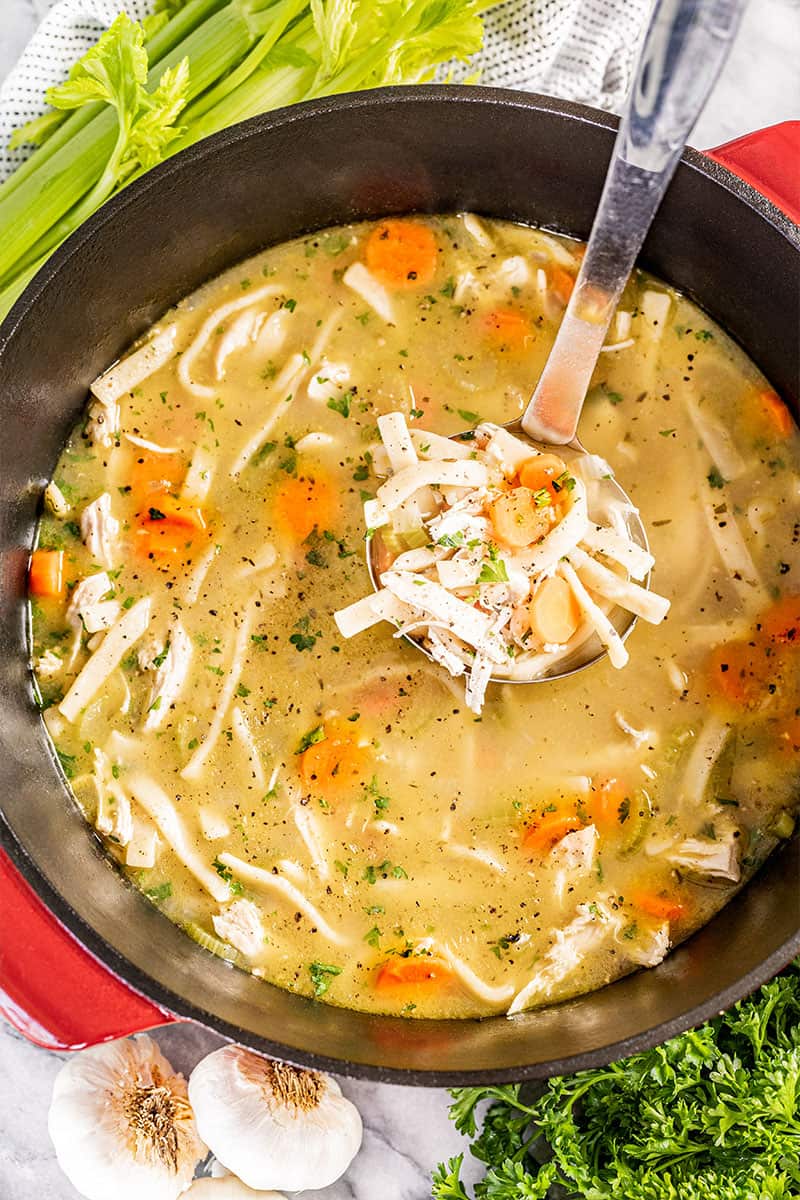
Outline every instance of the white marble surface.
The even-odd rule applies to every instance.
[[[430,1195],[429,1175],[434,1163],[458,1151],[460,1140],[446,1119],[447,1093],[435,1090],[419,1090],[342,1080],[343,1089],[360,1108],[365,1124],[364,1146],[344,1179],[325,1191],[312,1193],[319,1200],[423,1200]],[[695,131],[693,145],[709,148],[758,127],[800,116],[800,0],[751,0],[736,44],[714,94]],[[53,1079],[59,1067],[59,1057],[29,1045],[14,1032],[0,1024],[0,1197],[4,1200],[76,1200],[77,1194],[59,1172],[46,1134],[46,1116]],[[30,35],[47,0],[0,0],[0,80],[5,76]],[[177,1067],[188,1072],[199,1058],[219,1043],[217,1038],[195,1027],[165,1029],[157,1035],[164,1051]]]

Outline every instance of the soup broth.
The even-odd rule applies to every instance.
[[[535,1007],[593,989],[639,966],[652,965],[720,908],[790,830],[798,794],[800,590],[800,438],[787,410],[743,352],[690,301],[641,271],[631,278],[598,366],[579,430],[584,445],[607,460],[641,512],[656,562],[652,585],[672,602],[662,626],[638,625],[627,642],[631,662],[619,672],[605,660],[557,683],[490,685],[479,719],[465,706],[463,688],[385,624],[343,641],[332,614],[368,592],[363,504],[379,487],[376,418],[400,410],[413,427],[444,435],[519,417],[547,355],[578,269],[582,246],[563,237],[503,222],[454,215],[340,227],[269,249],[206,286],[164,317],[138,349],[104,376],[57,463],[32,562],[33,663],[48,728],[78,803],[132,883],[208,950],[277,985],[345,1007],[413,1016],[468,1017]]]

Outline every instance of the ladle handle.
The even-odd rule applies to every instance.
[[[617,136],[606,180],[583,262],[554,344],[521,424],[530,437],[543,442],[565,445],[574,438],[586,392],[616,306],[696,120],[723,65],[740,20],[746,0],[658,0],[647,32]]]

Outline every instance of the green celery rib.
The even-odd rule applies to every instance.
[[[311,16],[302,19],[280,42],[280,46],[291,46],[310,55],[315,61],[307,66],[271,65],[268,60],[258,68],[240,85],[216,104],[214,108],[189,124],[183,136],[168,149],[168,155],[173,154],[220,130],[265,111],[304,99],[315,76],[319,44]]]
[[[42,254],[48,231],[93,188],[104,170],[116,141],[116,116],[107,109],[52,155],[47,170],[33,174],[7,197],[0,190],[0,277],[4,286],[25,261]],[[155,87],[163,70],[178,63],[187,55],[191,65],[189,97],[197,96],[237,63],[250,49],[255,37],[247,14],[235,3],[216,13],[164,57],[148,77],[148,86]]]
[[[260,65],[293,21],[308,7],[307,0],[280,0],[268,14],[269,20],[262,36],[250,52],[231,73],[206,92],[182,114],[187,125],[210,110],[246,80]]]
[[[65,115],[66,119],[51,135],[43,145],[32,152],[29,156],[0,187],[0,199],[4,200],[30,176],[42,167],[65,144],[69,142],[83,128],[104,112],[106,105],[98,102],[83,107]],[[226,4],[229,0],[192,0],[145,44],[150,63],[153,67],[200,24]]]

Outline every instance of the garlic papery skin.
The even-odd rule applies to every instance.
[[[320,1189],[332,1183],[344,1173],[361,1145],[362,1123],[357,1108],[343,1096],[337,1082],[328,1076],[267,1059],[232,1044],[221,1048],[203,1059],[190,1075],[188,1093],[200,1134],[221,1163],[251,1188],[296,1191]]]
[[[222,1177],[197,1179],[185,1195],[185,1200],[285,1200],[284,1194],[273,1191],[253,1190],[232,1174]]]
[[[80,1194],[91,1200],[174,1200],[190,1186],[198,1160],[206,1155],[206,1147],[198,1136],[183,1077],[175,1072],[152,1039],[143,1035],[83,1050],[67,1060],[56,1078],[48,1119],[48,1129],[60,1167]]]

